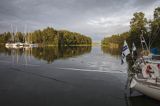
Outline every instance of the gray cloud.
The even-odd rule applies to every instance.
[[[148,17],[149,15],[152,16],[154,8],[155,8],[160,5],[160,4],[159,0],[0,0],[0,32],[9,31],[10,31],[10,24],[12,24],[20,31],[24,31],[24,27],[27,23],[28,29],[27,27],[28,31],[32,31],[32,30],[44,28],[48,26],[51,26],[57,29],[65,29],[78,32],[89,35],[89,36],[93,37],[94,40],[99,40],[103,38],[104,36],[113,34],[118,33],[120,33],[129,29],[129,22],[132,17],[132,14],[137,11],[141,11],[146,13]]]

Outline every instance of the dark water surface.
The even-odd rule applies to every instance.
[[[127,71],[127,64],[123,65],[120,64],[120,60],[117,54],[116,51],[108,51],[98,46],[96,47],[68,47],[63,48],[51,47],[40,48],[26,49],[8,49],[1,47],[0,50],[0,105],[3,106],[159,106],[160,104],[158,101],[154,100],[142,95],[138,96],[129,97],[126,93]]]

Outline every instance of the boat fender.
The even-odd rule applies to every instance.
[[[134,88],[135,87],[137,83],[135,79],[132,79],[130,84],[130,88]]]

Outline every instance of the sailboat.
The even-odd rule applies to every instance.
[[[158,59],[154,57],[160,57],[155,55],[154,55],[149,52],[150,53],[146,56],[143,55],[138,58],[135,62],[133,66],[134,67],[132,67],[135,72],[131,79],[130,88],[133,89],[134,89],[144,94],[145,95],[155,99],[160,100],[160,60],[156,60]],[[144,50],[145,46],[147,49],[148,52],[149,50],[149,49],[143,36],[143,34],[142,34],[140,39],[141,41],[142,49]]]
[[[11,33],[12,31],[11,36],[11,40],[5,44],[5,47],[8,48],[12,48],[16,47],[16,43],[15,45],[14,40],[15,42],[14,37],[14,33],[12,23],[11,26],[11,31],[12,29]]]
[[[28,48],[38,47],[38,44],[28,43],[30,42],[29,39],[27,43],[27,39],[28,38],[24,37],[25,39],[25,43],[19,42],[15,42],[15,38],[14,34],[17,33],[17,29],[16,27],[16,32],[14,33],[13,27],[11,23],[12,35],[12,37],[10,42],[6,43],[5,46],[7,48],[15,48],[15,49],[19,48],[23,48],[30,47]],[[24,36],[26,36],[26,28],[25,26]],[[18,40],[17,39],[17,41],[18,41]]]
[[[29,48],[38,47],[38,44],[36,44],[30,43],[30,38],[28,36],[28,40],[26,36],[28,35],[26,33],[27,31],[24,32],[25,36],[25,41],[24,46],[25,48]],[[27,26],[25,26],[25,31],[27,28]]]
[[[5,44],[5,47],[8,48],[16,48],[14,49],[18,48],[22,48],[23,47],[23,43],[19,42],[15,42],[15,38],[14,34],[17,33],[17,29],[16,27],[16,32],[14,33],[13,27],[11,23],[12,36],[11,34],[11,41]]]

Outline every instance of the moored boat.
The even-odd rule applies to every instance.
[[[130,88],[133,89],[134,89],[144,94],[145,95],[155,99],[160,100],[160,64],[159,55],[155,55],[151,54],[153,55],[143,56],[142,57],[137,59],[134,64],[133,67],[134,72],[135,72],[130,82],[131,82],[130,84]]]
[[[144,78],[140,75],[135,75],[132,79],[130,86],[130,88],[134,89],[146,95],[147,96],[148,96],[155,99],[160,100],[160,81],[158,78],[157,80],[151,79],[146,79]]]

